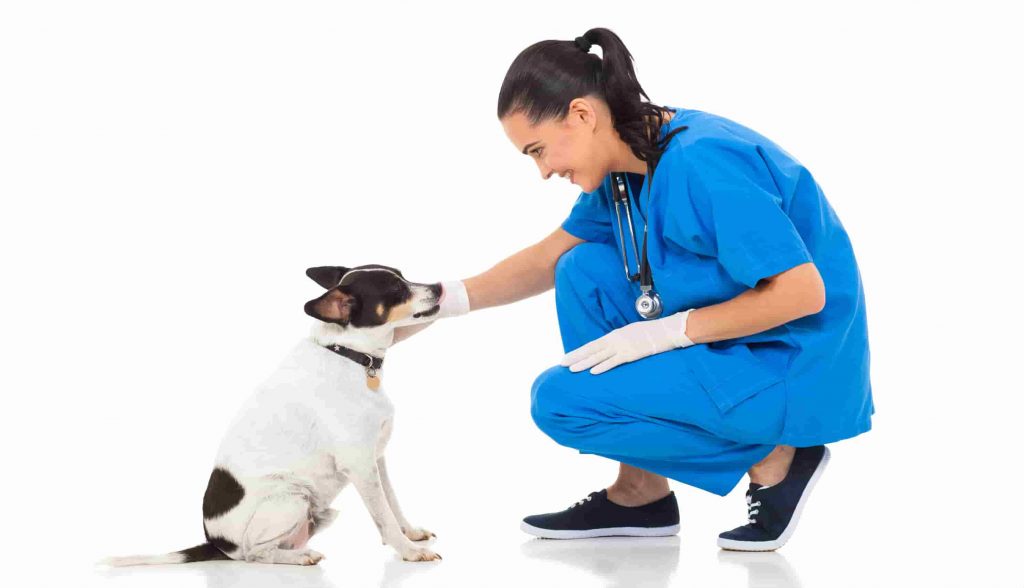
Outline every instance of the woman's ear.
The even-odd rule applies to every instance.
[[[347,326],[351,319],[356,302],[355,297],[334,287],[318,298],[307,302],[304,306],[306,314],[322,321]]]
[[[319,284],[323,288],[328,289],[336,287],[339,283],[343,275],[349,271],[348,268],[337,266],[319,266],[306,269],[306,275]]]

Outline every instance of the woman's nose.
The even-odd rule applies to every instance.
[[[541,171],[542,179],[547,180],[554,172],[553,168],[548,167],[544,163],[538,162],[538,165]]]

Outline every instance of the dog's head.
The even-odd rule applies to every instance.
[[[326,323],[332,323],[345,328],[373,328],[385,326],[394,327],[430,321],[438,311],[442,284],[423,284],[410,282],[404,278],[399,270],[381,265],[372,264],[350,268],[338,266],[324,266],[308,268],[305,274],[327,290],[323,295],[306,303],[304,309],[307,314]]]

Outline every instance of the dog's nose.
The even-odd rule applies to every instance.
[[[428,285],[428,288],[432,294],[436,297],[440,297],[442,291],[442,287],[440,283]]]

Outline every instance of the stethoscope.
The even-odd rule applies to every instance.
[[[631,215],[629,194],[626,188],[625,174],[617,172],[612,172],[613,198],[618,227],[624,269],[627,280],[631,282],[639,279],[641,294],[635,301],[635,307],[640,316],[644,319],[651,319],[656,318],[661,314],[662,306],[660,297],[653,289],[653,280],[647,257],[647,223],[645,218],[642,252],[642,257],[638,255],[636,239]],[[620,205],[624,205],[634,254],[634,259],[638,260],[637,274],[631,274],[628,265],[621,215],[619,209]],[[650,214],[650,192],[653,179],[653,170],[648,163],[648,214]]]

